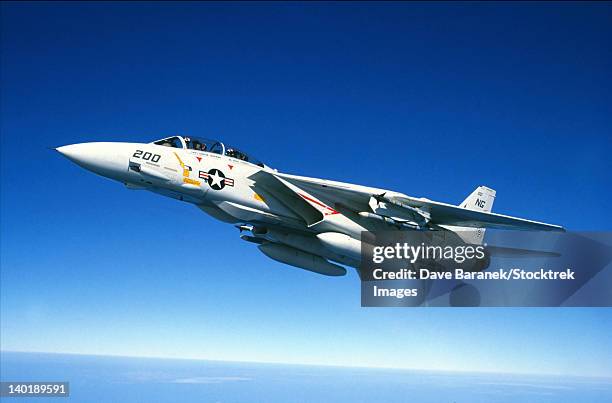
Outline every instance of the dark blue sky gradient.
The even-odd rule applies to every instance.
[[[571,230],[610,230],[612,123],[612,6],[592,3],[357,4],[45,3],[2,3],[1,83],[2,185],[2,349],[191,357],[250,360],[507,371],[612,374],[612,366],[600,353],[612,350],[610,310],[470,309],[360,309],[358,277],[330,279],[281,265],[262,256],[254,246],[240,241],[236,230],[207,217],[196,208],[147,193],[135,192],[78,168],[46,147],[89,141],[149,141],[177,133],[216,137],[245,149],[281,171],[381,187],[457,204],[479,184],[497,189],[496,212],[564,225]]]

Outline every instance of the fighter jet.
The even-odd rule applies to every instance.
[[[486,228],[549,231],[564,231],[560,226],[499,214],[491,213],[496,191],[480,185],[459,206],[413,197],[393,191],[347,183],[282,173],[271,168],[245,152],[219,141],[188,136],[173,136],[149,143],[103,142],[82,143],[57,147],[57,151],[76,164],[99,175],[122,183],[129,189],[146,190],[192,204],[216,219],[235,225],[240,231],[240,238],[258,245],[259,251],[274,260],[313,272],[331,276],[346,275],[346,267],[359,268],[361,253],[361,235],[363,231],[439,231],[459,237],[465,242],[476,245],[482,244]]]

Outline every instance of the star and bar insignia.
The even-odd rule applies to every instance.
[[[217,169],[212,169],[207,172],[203,171],[199,171],[199,178],[207,181],[210,187],[214,190],[222,190],[226,186],[234,187],[234,179],[226,177],[222,171]]]

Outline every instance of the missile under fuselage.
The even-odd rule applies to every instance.
[[[285,245],[273,243],[266,243],[258,246],[261,252],[272,259],[286,264],[328,276],[344,276],[346,273],[346,269],[338,265],[329,262],[320,256],[316,255]]]

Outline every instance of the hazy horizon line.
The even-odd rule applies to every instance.
[[[302,363],[274,361],[240,360],[193,357],[160,356],[111,354],[103,354],[76,352],[61,352],[39,351],[13,350],[0,350],[0,356],[4,353],[31,354],[65,355],[99,357],[138,359],[174,360],[189,361],[206,361],[215,362],[275,365],[300,366],[337,368],[372,369],[402,371],[409,371],[447,373],[472,374],[488,374],[511,375],[551,377],[559,376],[577,378],[595,378],[608,379],[612,382],[612,375],[592,374],[546,373],[475,370],[440,369],[408,367],[399,367],[368,365],[327,364],[325,363]]]

